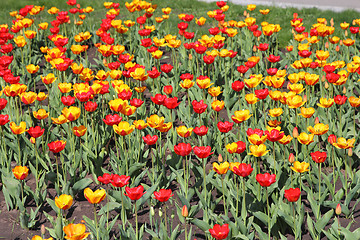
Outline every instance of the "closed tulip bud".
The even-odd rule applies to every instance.
[[[173,214],[171,214],[170,218],[171,216],[171,219],[174,219],[175,215]]]
[[[36,139],[33,137],[31,137],[30,140],[31,143],[34,144],[36,143]]]
[[[159,208],[159,217],[162,217],[163,213],[161,210],[161,208]]]
[[[349,148],[348,152],[348,156],[351,157],[352,157],[353,153],[353,152],[352,148]]]
[[[322,83],[323,81],[324,83],[326,78],[324,74],[321,79]]]
[[[291,164],[295,162],[295,157],[293,153],[290,153],[288,160]]]
[[[305,93],[303,99],[306,103],[307,99],[307,95]]]
[[[339,46],[336,46],[335,50],[338,52],[339,52],[340,48]]]
[[[329,87],[329,86],[328,82],[325,82],[325,86],[324,86],[327,90]]]
[[[151,216],[155,216],[155,211],[153,206],[151,206],[150,211]]]
[[[219,163],[223,162],[223,158],[221,154],[219,154],[218,158],[218,162],[221,162]]]
[[[341,210],[341,205],[339,204],[337,204],[335,211],[336,214],[339,215],[341,214],[342,208]]]
[[[344,85],[343,89],[342,93],[343,91],[343,94],[346,94],[347,90],[346,92],[346,87]]]
[[[293,132],[293,137],[296,138],[300,135],[299,134],[297,127],[294,127]]]
[[[45,235],[46,231],[45,226],[43,223],[41,226],[41,235]]]
[[[182,208],[182,216],[184,217],[188,217],[188,209],[186,205],[185,204]]]
[[[317,124],[319,123],[319,119],[320,118],[316,117],[314,123]]]

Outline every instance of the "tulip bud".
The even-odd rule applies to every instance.
[[[319,119],[320,118],[316,117],[314,123],[317,124],[319,123]]]
[[[323,75],[321,79],[322,82],[325,82],[325,75]]]
[[[328,90],[329,86],[328,81],[327,83],[326,81],[324,86],[326,90],[327,88]]]
[[[223,158],[221,154],[219,154],[218,158],[218,162],[221,162],[219,163],[223,162]]]
[[[151,216],[155,216],[155,211],[153,206],[151,206],[150,211]]]
[[[45,226],[43,223],[41,226],[41,234],[42,236],[45,235],[46,231]]]
[[[338,53],[340,51],[340,47],[338,46],[337,45],[335,49]]]
[[[186,205],[185,204],[182,208],[182,216],[184,217],[188,217],[188,209]]]
[[[173,214],[171,214],[170,218],[171,216],[171,219],[174,219],[175,215]]]
[[[347,30],[345,30],[345,31],[345,35],[347,38],[348,34]]]
[[[291,84],[289,81],[287,84],[287,89],[289,89],[289,87]]]
[[[104,57],[103,62],[103,63],[106,67],[107,65],[107,61]]]
[[[36,143],[36,141],[34,137],[31,137],[30,140],[31,143],[34,144]]]
[[[291,164],[295,162],[295,157],[293,153],[290,153],[288,160]]]
[[[353,18],[352,25],[356,25],[356,20],[354,19]]]
[[[255,44],[253,47],[253,52],[256,52],[257,50],[257,46]]]
[[[161,210],[161,208],[159,208],[159,217],[162,217],[163,213]]]
[[[192,54],[189,54],[189,60],[192,60],[193,58]]]
[[[343,94],[346,94],[347,91],[345,85],[343,88],[343,92],[342,90]]]
[[[334,21],[332,17],[330,20],[330,24],[332,28],[334,25]]]
[[[341,205],[339,204],[337,204],[335,211],[336,214],[339,215],[341,214],[342,208],[341,210]]]
[[[243,14],[246,18],[247,15],[247,11],[245,10]]]
[[[303,101],[306,102],[307,100],[307,96],[308,95],[304,94]]]
[[[351,157],[352,157],[353,153],[353,152],[352,148],[349,148],[348,151],[348,156]]]
[[[296,138],[299,136],[298,128],[296,127],[294,127],[293,132],[293,137]]]
[[[293,17],[294,19],[298,18],[298,13],[293,13]]]
[[[325,48],[329,48],[329,42],[326,42],[325,44]]]
[[[341,45],[343,45],[343,41],[341,40],[340,39],[339,45],[343,46]]]

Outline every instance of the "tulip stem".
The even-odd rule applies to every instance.
[[[96,204],[94,204],[94,219],[96,230],[96,239],[99,240],[99,235],[98,226],[97,219],[96,208]]]
[[[222,188],[223,194],[223,201],[224,211],[226,218],[228,215],[228,213],[226,208],[226,204],[225,191],[224,183],[224,179],[221,177]]]
[[[320,204],[321,192],[321,163],[319,163],[318,172],[319,173],[318,180],[318,201],[319,205],[318,206],[318,216],[320,219],[320,210],[321,202]]]
[[[58,161],[58,157],[56,153],[55,152],[56,164],[57,178],[57,183],[58,189],[60,189],[59,178],[59,169],[58,165],[59,167]],[[61,192],[58,192],[58,196],[60,193]]]
[[[203,184],[204,198],[205,204],[207,203],[206,200],[207,196],[205,195],[207,195],[206,186],[206,171],[205,166],[206,168],[206,163],[205,159],[201,159],[203,160]],[[207,219],[207,212],[206,207],[208,206],[204,206],[204,215],[205,217],[203,218]]]
[[[242,209],[242,213],[246,213],[246,194],[245,189],[246,191],[245,186],[245,180],[243,176],[242,180],[243,196]],[[246,224],[245,222],[247,215],[248,214],[245,214],[241,217],[243,217],[244,224]]]
[[[122,205],[121,214],[123,229],[125,232],[125,227],[126,223],[124,219],[125,219],[125,215],[124,202],[123,197],[124,193],[123,192],[123,188],[121,188],[121,201]]]
[[[140,239],[138,237],[138,224],[137,213],[137,209],[136,200],[135,203],[135,214],[136,228],[136,240]]]
[[[277,173],[276,165],[275,154],[275,142],[273,142],[273,154],[274,168],[275,176]]]
[[[19,154],[18,157],[19,157],[18,161],[21,166],[23,165],[21,162],[21,154],[20,143],[19,136],[17,133],[16,137],[17,136],[18,150]]]
[[[271,239],[271,234],[270,236],[271,231],[270,226],[270,209],[269,205],[268,192],[267,187],[266,188],[265,187],[266,191],[267,207],[268,221],[268,234],[269,240]]]

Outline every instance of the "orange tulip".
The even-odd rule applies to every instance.
[[[29,169],[25,166],[17,166],[13,168],[12,171],[16,179],[20,180],[24,180],[28,175]]]
[[[58,208],[64,210],[66,210],[70,208],[73,202],[73,199],[71,195],[62,194],[62,195],[58,196],[60,197],[55,197],[55,203]]]
[[[79,240],[86,239],[90,233],[85,233],[86,229],[86,226],[83,224],[73,224],[71,223],[66,226],[63,227],[63,230],[65,234],[66,234],[65,239],[72,240]]]
[[[26,130],[27,132],[26,127],[26,122],[22,121],[18,127],[14,122],[10,122],[10,128],[13,133],[17,135],[24,133]]]
[[[87,188],[84,190],[84,194],[85,198],[90,202],[88,203],[97,204],[101,202],[101,201],[105,199],[106,195],[106,191],[103,189],[99,189],[94,192],[89,188]]]

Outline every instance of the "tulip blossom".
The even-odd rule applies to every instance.
[[[213,228],[211,229],[209,229],[211,236],[218,240],[221,240],[226,239],[229,233],[229,228],[228,224],[225,224],[221,226],[219,224],[215,224]]]
[[[276,175],[274,174],[264,173],[266,174],[257,174],[256,176],[256,180],[260,185],[264,187],[268,187],[274,183],[276,182]]]
[[[97,204],[101,202],[101,201],[105,199],[106,195],[106,193],[104,189],[99,189],[94,192],[89,188],[86,188],[84,191],[84,197],[90,202],[88,203]]]
[[[154,198],[161,202],[165,202],[169,200],[173,195],[174,197],[174,194],[172,194],[172,190],[170,189],[161,189],[157,192],[158,191],[154,191]]]
[[[290,202],[295,202],[299,199],[301,192],[299,188],[289,188],[291,189],[286,189],[284,192],[284,197]]]
[[[123,175],[113,174],[111,177],[110,183],[115,187],[119,187],[120,188],[124,187],[124,186],[129,184],[130,176]]]
[[[232,169],[233,173],[234,173],[239,176],[243,177],[247,177],[248,176],[252,173],[253,169],[250,164],[242,163],[241,162],[238,166],[234,166]]]
[[[132,188],[126,187],[125,188],[126,193],[124,195],[129,197],[132,200],[137,200],[141,198],[145,193],[144,194],[144,189],[142,185],[138,185],[140,186]]]

